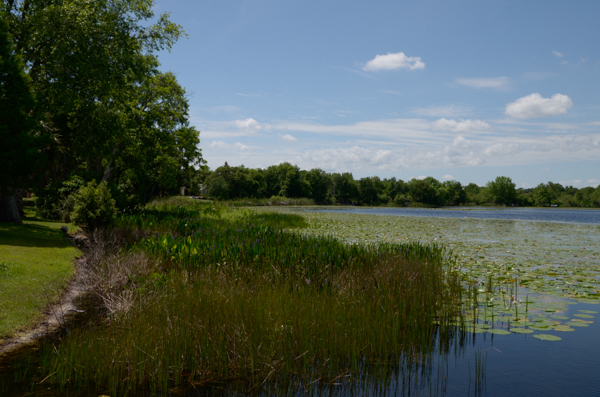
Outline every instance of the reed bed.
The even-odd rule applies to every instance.
[[[120,219],[119,224],[128,251],[144,253],[159,261],[160,266],[144,280],[136,280],[123,288],[133,288],[134,303],[126,313],[114,314],[104,324],[74,330],[59,344],[49,344],[41,347],[41,372],[49,376],[47,380],[62,387],[88,388],[100,384],[114,394],[122,395],[135,390],[165,391],[174,386],[203,385],[218,381],[241,380],[251,388],[261,387],[294,388],[317,382],[331,382],[346,374],[388,373],[402,367],[414,367],[415,360],[425,367],[440,344],[448,343],[447,335],[451,334],[460,308],[462,289],[443,247],[416,243],[363,245],[343,243],[333,238],[305,236],[293,230],[304,225],[303,217],[286,214],[258,214],[199,204],[188,207],[156,207]]]

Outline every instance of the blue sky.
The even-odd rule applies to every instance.
[[[352,172],[355,178],[374,175],[408,180],[414,177],[432,176],[440,180],[455,179],[464,184],[474,182],[482,185],[500,175],[510,176],[518,187],[531,187],[550,181],[579,187],[600,185],[600,6],[600,1],[368,1],[228,1],[156,1],[156,13],[171,12],[171,19],[185,28],[189,37],[178,42],[171,51],[158,54],[164,71],[172,71],[189,93],[191,123],[200,130],[201,148],[211,170],[225,163],[264,168],[287,160],[303,169],[320,168],[329,172]]]

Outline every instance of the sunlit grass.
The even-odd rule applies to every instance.
[[[73,262],[75,257],[81,254],[79,250],[72,247],[69,242],[63,240],[60,227],[64,224],[40,220],[34,217],[33,211],[26,207],[26,217],[23,225],[0,223],[0,339],[9,336],[16,330],[28,325],[39,317],[41,312],[49,303],[57,298],[60,292],[74,272]]]

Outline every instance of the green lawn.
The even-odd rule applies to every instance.
[[[6,223],[0,223],[0,341],[4,338],[11,335],[14,331],[24,327],[36,320],[50,301],[56,300],[60,291],[67,283],[69,279],[74,273],[73,259],[82,252],[71,246],[69,242],[63,240],[60,228],[64,223],[45,221],[34,217],[34,212],[32,208],[26,207],[27,218],[23,219],[24,225],[20,226]],[[72,231],[73,226],[69,225]]]

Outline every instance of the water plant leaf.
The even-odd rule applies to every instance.
[[[546,334],[536,334],[532,337],[542,340],[547,341],[559,341],[563,339],[559,337],[554,335]]]
[[[582,322],[567,322],[564,324],[573,327],[587,327],[590,325]]]
[[[487,332],[490,333],[500,335],[508,335],[512,332],[503,329],[499,329],[495,328],[497,329],[488,329]]]
[[[595,314],[599,313],[597,311],[587,310],[577,310],[581,313],[591,314]]]
[[[574,317],[585,318],[589,319],[593,319],[594,317],[594,316],[587,314],[573,314]]]
[[[512,328],[511,327],[510,332],[522,334],[527,334],[534,333],[534,330],[525,328]]]

